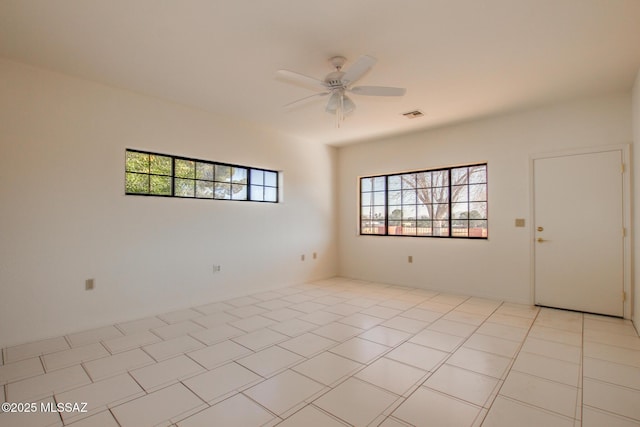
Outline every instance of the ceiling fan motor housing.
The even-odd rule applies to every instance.
[[[335,71],[330,73],[325,77],[324,82],[332,89],[343,87],[342,77],[343,77],[345,73],[341,71]]]
[[[325,77],[324,82],[332,89],[343,87],[342,77],[344,76],[345,72],[340,71],[344,65],[346,58],[341,56],[335,56],[329,59],[330,62],[336,70],[330,73]]]

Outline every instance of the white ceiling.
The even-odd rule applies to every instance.
[[[310,141],[340,145],[378,136],[412,131],[562,100],[614,91],[629,91],[640,65],[640,0],[215,0],[0,0],[0,56],[151,95],[231,117],[239,118]],[[345,69],[364,53],[378,58],[378,64],[358,84],[407,87],[407,94],[401,99],[353,96],[358,109],[336,130],[334,117],[324,112],[324,98],[287,111],[280,107],[314,92],[276,80],[275,71],[284,68],[322,79],[331,69],[328,58],[339,54],[348,58]],[[426,116],[409,121],[401,113],[420,108]]]

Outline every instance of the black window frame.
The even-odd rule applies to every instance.
[[[470,239],[487,240],[489,236],[488,177],[488,162],[454,166],[359,177],[358,224],[359,236],[383,236]],[[429,204],[436,205],[446,209],[446,219],[437,219],[432,216],[420,219],[417,211],[429,205],[420,201],[419,190],[432,191],[439,188],[446,193],[446,203],[435,203],[432,197]],[[484,182],[471,182],[469,173],[464,184],[456,183],[452,178],[453,171],[475,167],[484,167]],[[429,184],[419,187],[418,180],[413,186],[404,187],[405,181],[402,176],[429,174]],[[467,218],[453,218],[453,205],[467,203]],[[484,186],[484,199],[470,200],[470,186]],[[471,218],[471,206],[474,202],[484,206],[485,218]],[[421,223],[430,223],[431,234],[418,234]],[[466,200],[454,200],[453,191],[462,191],[466,187]],[[432,225],[437,222],[446,224],[446,230],[446,234],[433,234],[436,228],[441,231],[445,229]],[[442,180],[438,186],[431,179],[436,176],[432,173],[441,174]],[[405,223],[410,225],[407,229],[415,228],[415,234],[404,234]],[[483,223],[484,227],[471,227],[472,222]],[[472,235],[471,230],[480,229],[480,235]],[[466,230],[466,235],[456,234],[456,230]],[[466,221],[466,228],[458,226]],[[405,206],[409,213],[405,219]],[[364,180],[368,180],[367,185],[363,186]],[[410,216],[411,211],[415,212],[414,217]],[[400,234],[396,233],[399,226]],[[393,199],[397,203],[390,203]]]
[[[280,172],[275,170],[200,159],[126,148],[125,153],[125,175],[124,184],[125,195],[180,198],[204,200],[217,200],[251,202],[268,203],[280,203]],[[128,158],[129,152],[149,156],[148,167],[147,171],[128,169]],[[170,159],[170,173],[160,173],[152,171],[151,162],[154,157]],[[142,183],[147,178],[146,191],[129,191],[128,178],[135,175]],[[169,185],[170,189],[161,194],[152,192],[153,180],[164,181],[164,185]],[[176,164],[186,166],[186,170],[189,171],[189,163],[193,165],[193,174],[189,176],[186,172],[176,173]],[[222,170],[229,167],[229,176],[222,178],[217,174],[218,167]],[[252,182],[253,172],[262,174],[262,182]],[[197,171],[210,168],[212,173],[208,176]],[[233,179],[236,172],[241,172],[240,176],[244,175],[244,180]],[[189,193],[190,181],[193,181],[192,193]],[[237,193],[244,194],[244,197],[234,197]],[[262,190],[261,197],[257,197],[258,190]],[[210,188],[211,192],[201,192]],[[270,196],[265,200],[266,194]],[[180,168],[184,171],[185,167]]]

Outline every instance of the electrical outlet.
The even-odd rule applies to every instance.
[[[213,273],[220,272],[221,270],[221,266],[219,265],[213,265]]]
[[[408,263],[413,263],[413,258],[412,256],[408,256]]]
[[[85,290],[93,290],[95,285],[94,280],[92,277],[91,279],[89,279],[85,280]]]

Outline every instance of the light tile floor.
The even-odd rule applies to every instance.
[[[419,426],[640,426],[640,339],[630,321],[403,287],[336,278],[270,291],[3,349],[0,361],[0,402],[36,403],[37,413],[0,413],[0,426],[72,426],[76,427],[215,426]],[[87,402],[87,412],[43,412],[41,405]]]

